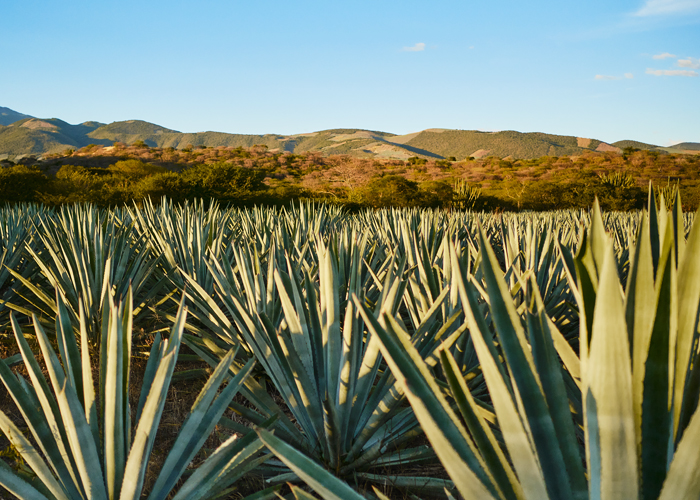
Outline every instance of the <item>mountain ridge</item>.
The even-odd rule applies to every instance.
[[[0,106],[0,126],[6,126],[11,124],[19,120],[26,118],[33,118],[29,115],[26,115],[15,111],[9,108],[3,107]]]
[[[265,145],[272,151],[296,153],[317,152],[322,155],[341,154],[362,157],[405,160],[414,156],[432,159],[496,156],[528,159],[546,156],[575,156],[590,152],[622,152],[622,148],[646,149],[666,153],[700,154],[700,143],[687,142],[668,147],[663,147],[632,140],[626,140],[609,143],[596,139],[535,132],[519,132],[511,130],[492,132],[432,128],[404,135],[361,129],[332,129],[292,135],[272,134],[232,134],[221,132],[182,132],[141,120],[127,120],[106,124],[89,120],[75,126],[57,118],[40,119],[0,106],[0,159],[57,153],[70,149],[78,149],[92,144],[109,146],[116,142],[131,144],[139,140],[152,147],[183,149],[196,146],[219,147],[251,147],[255,145]]]

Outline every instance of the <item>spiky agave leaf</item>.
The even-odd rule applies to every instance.
[[[13,317],[13,327],[32,381],[31,385],[17,379],[4,362],[0,364],[0,377],[21,411],[25,421],[42,451],[43,456],[31,445],[4,414],[0,411],[0,428],[29,464],[35,475],[36,488],[3,466],[0,470],[0,483],[21,498],[51,498],[73,500],[84,498],[128,500],[141,497],[143,480],[179,349],[187,314],[183,298],[168,341],[156,341],[152,349],[141,400],[132,437],[130,410],[128,405],[129,365],[132,309],[131,300],[116,306],[110,296],[100,356],[105,371],[98,385],[104,402],[97,413],[92,385],[90,354],[85,336],[80,350],[82,359],[77,360],[78,347],[67,309],[59,297],[56,333],[62,360],[56,355],[40,323],[34,319],[36,334],[47,366],[52,392]],[[223,358],[202,390],[179,433],[174,446],[160,472],[150,498],[163,499],[170,493],[255,365],[252,360],[230,380],[226,388],[220,391],[221,385],[228,376],[234,351]],[[204,462],[202,472],[191,476],[185,483],[189,491],[199,491],[197,498],[209,498],[217,495],[241,475],[268,458],[259,454],[262,445],[253,432],[241,439],[231,438],[223,444]],[[79,330],[85,331],[86,317],[82,314]],[[216,488],[206,484],[217,477]]]

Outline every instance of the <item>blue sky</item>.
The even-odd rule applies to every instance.
[[[434,127],[459,129],[537,131],[594,138],[610,142],[628,138],[663,145],[700,139],[700,0],[643,0],[570,2],[360,1],[350,2],[292,1],[111,1],[3,0],[0,4],[0,106],[43,118],[58,117],[70,123],[140,119],[185,132],[212,130],[235,133],[300,133],[332,128],[362,128],[402,134]]]

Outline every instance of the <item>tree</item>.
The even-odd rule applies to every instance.
[[[376,208],[396,206],[399,207],[406,207],[419,206],[421,201],[420,190],[418,184],[403,177],[396,175],[389,175],[373,179],[365,188],[363,194],[363,201],[367,204]]]
[[[183,202],[190,196],[190,187],[184,179],[182,175],[171,172],[161,172],[141,179],[133,188],[133,198],[138,201],[146,198],[150,198],[155,202],[164,196],[176,203]]]
[[[126,188],[144,178],[153,175],[166,172],[167,171],[164,167],[150,164],[136,159],[129,159],[120,161],[108,167],[108,171],[112,174],[114,180],[118,182],[121,186]]]
[[[190,196],[199,197],[206,199],[213,198],[223,201],[241,204],[247,204],[253,202],[266,191],[267,187],[264,183],[265,173],[259,169],[247,168],[229,163],[219,162],[220,163],[196,165],[182,172],[183,181],[189,186]]]
[[[407,161],[409,165],[413,165],[418,166],[427,164],[427,159],[421,158],[415,156],[414,157],[410,157]]]
[[[38,167],[21,165],[0,168],[0,202],[7,202],[12,203],[37,201],[37,196],[38,192],[46,187],[48,179]]]

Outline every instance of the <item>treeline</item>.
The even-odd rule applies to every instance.
[[[51,206],[64,204],[88,202],[101,206],[119,206],[149,197],[155,199],[165,196],[177,202],[199,198],[214,198],[226,203],[245,205],[264,202],[266,197],[276,197],[277,193],[263,183],[265,175],[262,171],[225,163],[197,165],[179,172],[168,171],[163,167],[132,159],[117,162],[107,168],[95,168],[65,164],[53,175],[49,175],[37,166],[16,165],[0,169],[0,200],[11,203],[24,202],[36,202]]]
[[[336,155],[324,157],[317,153],[295,154],[269,150],[264,145],[247,148],[186,148],[182,150],[151,148],[139,142],[131,146],[116,143],[113,147],[90,146],[78,151],[69,151],[40,162],[28,160],[16,165],[6,161],[0,163],[0,202],[36,202],[51,206],[80,202],[90,202],[100,206],[120,206],[149,197],[154,200],[165,196],[177,202],[199,198],[214,198],[226,204],[245,206],[256,204],[285,204],[301,199],[312,199],[345,205],[350,208],[394,206],[516,211],[590,207],[596,195],[606,210],[628,210],[644,207],[650,179],[667,198],[680,189],[686,210],[695,210],[700,202],[700,155],[665,155],[628,148],[622,153],[597,153],[576,157],[544,157],[533,160],[516,160],[501,158],[428,160],[415,157],[405,161]]]

